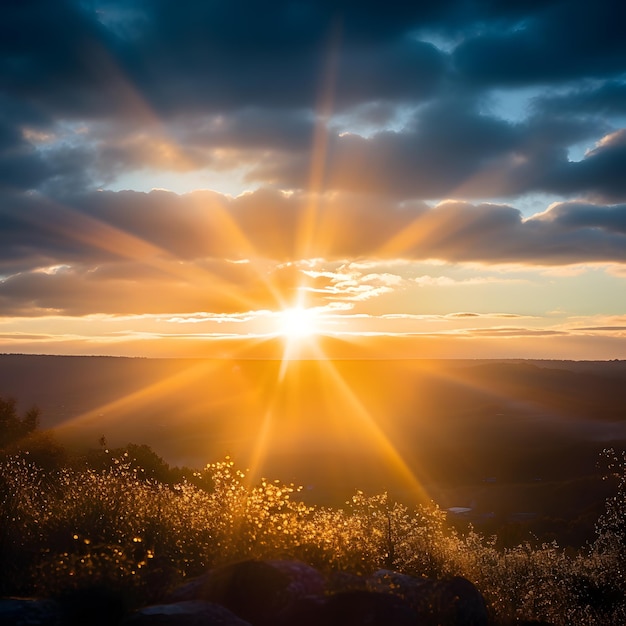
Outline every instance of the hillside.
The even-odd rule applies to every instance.
[[[201,467],[228,454],[256,472],[304,485],[309,499],[320,502],[342,502],[356,487],[371,492],[386,490],[405,501],[416,498],[416,486],[443,506],[469,506],[479,522],[498,518],[498,523],[547,517],[569,520],[597,512],[607,490],[600,480],[599,455],[604,446],[626,447],[626,369],[623,362],[477,361],[295,361],[283,369],[279,361],[239,360],[185,360],[4,355],[0,357],[0,394],[15,396],[23,409],[35,404],[42,410],[42,427],[54,429],[60,441],[78,448],[95,447],[102,434],[113,447],[131,442],[148,444],[171,464]]]

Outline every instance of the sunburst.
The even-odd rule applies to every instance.
[[[307,308],[300,306],[287,308],[280,312],[278,319],[278,333],[290,341],[296,341],[311,337],[319,332],[319,321],[317,311],[313,308]]]

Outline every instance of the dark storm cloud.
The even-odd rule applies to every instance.
[[[467,38],[455,49],[453,57],[458,70],[468,81],[484,85],[529,85],[545,83],[552,81],[567,81],[583,77],[609,77],[623,72],[626,61],[626,40],[623,35],[623,24],[626,13],[623,3],[616,0],[599,0],[595,2],[577,0],[573,2],[561,1],[529,13],[518,24],[512,24],[508,29],[496,31],[486,30],[475,36]]]
[[[593,149],[587,152],[582,160],[573,162],[564,161],[560,164],[556,163],[538,185],[551,192],[566,194],[581,193],[588,197],[598,199],[605,202],[618,202],[626,199],[626,178],[623,174],[626,170],[626,129],[622,129],[604,137]]]
[[[421,108],[407,127],[400,131],[383,131],[368,137],[344,132],[330,141],[327,156],[327,186],[336,189],[374,193],[393,197],[434,198],[449,197],[502,197],[537,191],[571,194],[588,194],[614,201],[626,197],[625,178],[618,173],[624,171],[620,133],[606,137],[578,163],[569,161],[568,150],[570,146],[603,136],[610,128],[604,119],[555,116],[547,112],[538,113],[521,122],[512,122],[481,112],[477,100],[468,97],[443,99]],[[311,166],[308,153],[296,158],[291,155],[260,163],[250,176],[259,180],[282,180],[288,186],[305,187]]]
[[[373,193],[392,196],[431,198],[449,195],[468,182],[489,163],[514,149],[520,142],[518,130],[510,123],[480,114],[473,103],[464,99],[444,101],[425,107],[404,131],[382,131],[368,138],[355,134],[343,133],[330,142],[327,158],[327,184],[330,188]],[[261,164],[253,174],[260,179],[265,178],[283,180],[296,187],[304,186],[310,167],[307,154],[298,161],[291,158]]]
[[[325,85],[332,83],[333,105],[339,109],[365,101],[384,99],[405,101],[427,99],[435,94],[446,74],[447,56],[430,44],[411,38],[406,32],[398,34],[396,39],[377,41],[340,27],[333,28],[333,12],[327,12],[319,29],[312,29],[304,23],[302,37],[282,26],[280,17],[272,24],[262,18],[248,37],[241,23],[228,25],[222,33],[214,33],[215,24],[208,18],[192,26],[172,20],[164,33],[159,31],[146,37],[149,68],[144,61],[131,69],[145,96],[156,110],[170,116],[180,110],[196,111],[201,110],[219,111],[240,106],[314,108],[323,96]],[[167,80],[155,82],[150,79],[150,67],[157,67]],[[156,22],[155,27],[163,27],[162,22]]]
[[[84,7],[83,3],[64,0],[52,2],[45,0],[25,0],[21,2],[3,3],[0,25],[0,89],[12,94],[49,115],[76,115],[89,117],[105,114],[116,109],[117,98],[112,63],[116,56],[117,41]]]
[[[32,148],[29,144],[15,135],[13,127],[3,128],[0,121],[0,188],[16,188],[20,189],[36,187],[50,176],[50,169],[47,164]]]
[[[623,259],[623,233],[617,227],[626,197],[626,141],[624,132],[626,52],[622,4],[616,1],[450,0],[439,2],[280,1],[265,4],[246,0],[219,2],[25,0],[5,3],[0,24],[0,258],[4,274],[57,263],[100,264],[121,257],[130,260],[135,243],[147,255],[159,252],[186,260],[212,257],[244,258],[252,252],[280,259],[298,256],[294,238],[305,204],[317,161],[326,163],[319,190],[337,192],[337,200],[320,199],[322,221],[337,231],[325,237],[320,254],[367,256],[417,219],[429,225],[431,238],[401,252],[419,259],[429,255],[452,260],[530,261],[534,256],[546,263]],[[222,172],[244,166],[252,182],[296,191],[290,198],[266,189],[235,199],[210,192],[186,195],[94,192],[123,173],[142,171],[185,172],[211,167]],[[527,223],[516,209],[460,202],[414,213],[398,210],[398,201],[512,197],[538,191],[593,199],[601,209],[584,213],[567,203]],[[515,115],[489,109],[493,88],[522,86],[541,88],[527,113]],[[583,143],[591,147],[581,160],[570,159],[571,149]],[[323,121],[329,125],[327,141],[318,140]],[[359,133],[359,125],[370,123],[375,129]]]
[[[619,206],[605,206],[575,202],[571,202],[556,205],[542,214],[536,216],[530,221],[537,222],[548,222],[561,229],[565,232],[583,229],[599,229],[605,233],[626,234],[626,211],[623,205]]]
[[[474,23],[514,24],[527,10],[536,11],[542,3],[512,3],[505,8],[479,2],[472,5],[457,1],[422,3],[388,3],[384,10],[375,2],[275,2],[268,5],[242,0],[227,3],[189,2],[183,7],[171,2],[90,2],[30,0],[5,6],[0,31],[1,87],[50,113],[83,118],[136,115],[131,102],[133,92],[161,115],[193,110],[220,110],[251,105],[313,107],[319,96],[331,61],[335,74],[335,105],[339,107],[370,100],[431,98],[448,72],[446,55],[414,34],[423,30],[475,31]]]
[[[213,116],[204,119],[200,118],[189,124],[183,124],[180,140],[183,145],[210,148],[263,149],[291,151],[304,151],[310,148],[315,122],[313,113],[306,109],[273,109],[253,107],[247,107],[240,110],[231,111],[228,115]]]
[[[428,33],[453,36],[458,45],[452,57],[464,80],[484,84],[518,83],[535,84],[562,77],[605,76],[623,72],[626,46],[621,32],[620,5],[616,0],[563,2],[517,2],[509,3],[449,1],[420,3],[390,2],[383,9],[377,2],[295,2],[286,0],[265,4],[243,0],[221,3],[197,1],[180,4],[169,2],[94,2],[29,0],[4,6],[0,35],[0,85],[7,91],[54,114],[85,118],[137,115],[132,105],[133,93],[160,115],[245,107],[314,107],[329,71],[335,76],[335,106],[343,107],[373,100],[418,101],[436,96],[444,81],[449,87],[457,75],[450,71],[447,54],[428,43]]]
[[[276,2],[265,6],[248,0],[225,3],[190,2],[184,7],[172,2],[92,2],[29,0],[4,6],[0,35],[0,87],[51,113],[80,118],[136,115],[132,105],[133,93],[161,115],[174,115],[180,111],[213,110],[245,106],[314,106],[323,85],[329,57],[336,56],[337,76],[336,101],[339,105],[371,98],[421,97],[432,94],[444,72],[444,56],[431,45],[407,37],[412,25],[425,17],[429,10],[404,8],[402,2],[392,11],[363,3]]]
[[[49,166],[45,161],[35,150],[33,146],[24,136],[22,128],[27,125],[34,129],[44,127],[50,121],[40,115],[30,107],[26,106],[17,98],[8,96],[0,91],[0,188],[11,188],[16,189],[34,187],[50,176],[51,170]]]
[[[611,115],[626,115],[626,81],[611,80],[599,85],[591,86],[587,85],[567,92],[563,94],[546,94],[535,99],[534,106],[537,110],[554,114],[565,115],[569,114],[606,116]]]

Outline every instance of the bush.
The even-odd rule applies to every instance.
[[[255,484],[229,459],[208,465],[194,476],[173,485],[150,477],[126,455],[111,460],[102,468],[65,468],[48,474],[22,458],[9,457],[0,464],[0,591],[4,594],[38,593],[58,596],[87,589],[107,589],[135,605],[159,599],[170,587],[215,565],[248,558],[299,558],[327,572],[342,570],[367,574],[382,567],[417,576],[440,577],[459,574],[473,582],[486,598],[494,623],[507,624],[522,620],[543,620],[556,625],[626,624],[626,586],[624,582],[626,491],[625,457],[609,453],[618,493],[608,501],[606,511],[599,521],[596,541],[579,553],[566,552],[553,543],[535,547],[525,544],[509,549],[497,549],[496,537],[484,538],[471,529],[463,534],[448,527],[444,513],[433,504],[410,508],[394,501],[386,494],[370,496],[358,491],[342,508],[311,507],[298,500],[298,487],[264,479]]]

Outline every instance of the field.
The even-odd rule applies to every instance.
[[[287,557],[306,561],[326,573],[341,569],[362,575],[383,567],[418,576],[462,575],[474,583],[485,597],[493,624],[506,625],[533,618],[557,625],[621,625],[626,617],[624,563],[626,496],[626,401],[622,393],[626,371],[624,362],[488,361],[351,361],[315,362],[173,360],[7,355],[0,357],[2,420],[27,431],[25,437],[6,445],[0,461],[0,575],[2,595],[60,594],[99,584],[131,606],[158,600],[170,587],[213,566],[245,558]],[[41,411],[38,426],[29,410],[35,404]]]
[[[111,449],[131,443],[147,444],[170,465],[200,468],[229,454],[255,478],[269,476],[303,486],[306,500],[316,504],[342,504],[357,488],[371,494],[385,491],[406,505],[433,500],[442,508],[461,507],[473,509],[462,517],[487,530],[500,530],[502,542],[529,539],[528,528],[537,536],[579,546],[593,537],[593,526],[611,488],[602,478],[599,456],[605,447],[624,448],[626,440],[626,362],[509,361],[294,361],[282,373],[280,361],[244,360],[185,360],[5,355],[0,357],[0,394],[16,397],[23,411],[34,404],[42,410],[41,427],[52,429],[62,443],[77,451],[95,448],[103,435]],[[329,378],[329,372],[345,383],[343,388]]]

